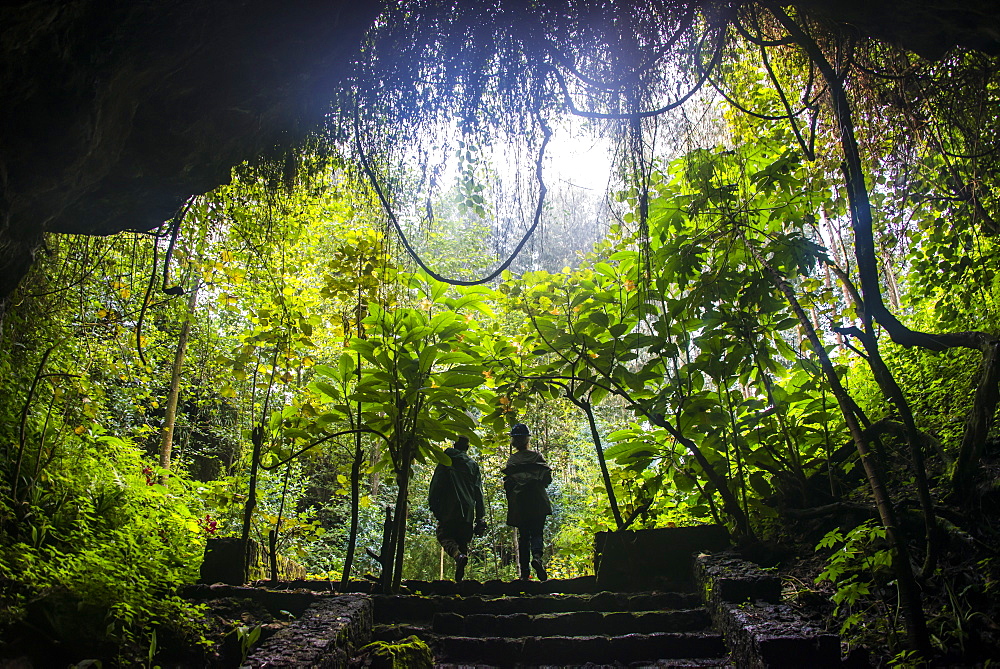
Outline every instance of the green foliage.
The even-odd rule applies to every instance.
[[[834,585],[836,590],[831,597],[836,605],[835,614],[844,616],[839,632],[846,635],[871,613],[871,609],[876,608],[883,612],[885,605],[873,596],[877,584],[882,584],[889,580],[892,560],[891,549],[885,547],[886,530],[871,521],[866,521],[843,534],[838,530],[832,530],[817,544],[816,549],[833,549],[825,568],[816,578],[817,583],[827,581]]]
[[[6,578],[30,585],[28,591],[9,604],[13,614],[6,624],[19,624],[22,619],[52,640],[92,648],[111,643],[126,656],[150,642],[149,632],[160,629],[197,644],[204,626],[200,607],[178,598],[176,587],[195,580],[207,529],[199,524],[201,503],[196,490],[180,473],[172,475],[170,488],[155,483],[156,472],[146,465],[140,453],[131,443],[103,433],[95,424],[80,435],[66,440],[18,508],[4,508],[6,522],[18,519],[16,527],[8,525],[0,549],[0,572]]]
[[[605,456],[621,466],[612,477],[637,496],[632,509],[647,501],[659,522],[684,522],[682,518],[721,517],[715,496],[721,493],[729,515],[735,499],[752,517],[767,518],[776,515],[769,501],[776,495],[786,503],[809,503],[817,487],[808,480],[832,464],[828,456],[844,434],[844,425],[814,363],[800,350],[794,329],[799,322],[766,276],[755,269],[758,254],[806,291],[802,301],[822,297],[822,286],[809,276],[825,253],[812,239],[813,209],[805,171],[793,154],[764,139],[735,150],[697,150],[652,173],[646,238],[616,240],[606,259],[595,257],[585,269],[557,274],[537,272],[501,284],[500,290],[527,318],[517,349],[532,351],[535,359],[508,366],[504,384],[497,388],[502,401],[483,421],[497,420],[520,406],[526,393],[561,394],[596,404],[610,397],[628,407],[641,422],[612,432]],[[637,217],[639,193],[630,190],[620,197],[633,209],[626,221]]]
[[[236,628],[236,633],[240,644],[241,654],[241,664],[245,663],[250,651],[260,638],[262,627],[258,625],[252,627],[245,625],[241,625]]]
[[[0,435],[4,455],[0,549],[2,577],[23,584],[14,600],[5,603],[3,625],[31,624],[48,636],[126,663],[157,654],[159,647],[198,642],[204,625],[199,608],[176,597],[177,588],[196,579],[206,534],[238,534],[246,488],[247,416],[256,417],[273,386],[289,388],[314,364],[320,347],[345,338],[344,329],[330,328],[360,289],[382,294],[383,262],[378,236],[363,227],[363,216],[354,214],[350,235],[335,232],[349,214],[349,201],[327,183],[284,200],[272,198],[253,179],[239,178],[232,186],[193,202],[175,240],[132,234],[101,240],[52,238],[49,256],[35,270],[25,307],[4,320],[2,360],[4,412]],[[168,473],[153,466],[176,335],[187,298],[176,300],[173,285],[190,286],[201,283],[182,380],[174,463],[166,488],[156,482]],[[299,513],[290,499],[284,514],[279,548],[291,554],[322,533],[309,509]],[[280,476],[266,479],[254,525],[257,539],[265,538],[282,505]],[[333,247],[330,273],[316,281],[315,261]],[[356,279],[342,286],[334,280],[348,265]],[[301,498],[309,482],[296,480],[291,493]],[[186,469],[211,483],[201,486],[188,477]]]
[[[476,443],[475,424],[468,413],[480,402],[485,368],[479,352],[480,332],[472,315],[485,309],[478,291],[468,291],[460,297],[446,298],[444,293],[446,286],[435,281],[414,279],[410,286],[424,295],[420,308],[398,307],[388,310],[375,303],[368,304],[369,316],[363,321],[364,335],[351,338],[348,349],[339,356],[336,368],[324,365],[316,368],[318,377],[308,388],[323,402],[329,402],[328,411],[319,415],[306,432],[299,433],[286,428],[285,436],[305,439],[334,425],[353,424],[355,407],[362,406],[361,424],[386,436],[388,448],[378,466],[392,465],[397,475],[404,471],[404,463],[399,460],[405,447],[413,450],[411,456],[419,462],[433,461],[446,462],[447,458],[436,444],[451,439],[457,434],[468,434]],[[445,309],[433,314],[434,303],[441,303]]]
[[[904,650],[895,654],[889,661],[887,666],[895,668],[898,667],[906,668],[913,667],[921,667],[926,666],[926,662],[918,651],[912,650]]]

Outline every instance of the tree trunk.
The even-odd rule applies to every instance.
[[[361,465],[364,455],[361,442],[362,436],[359,431],[356,435],[355,450],[351,473],[351,515],[349,535],[341,581],[341,590],[345,591],[352,570],[354,557],[356,550],[359,519],[360,493],[360,477]]]
[[[244,551],[244,562],[243,569],[244,581],[249,580],[249,557],[250,551],[249,546],[250,532],[252,515],[256,505],[256,488],[263,438],[263,431],[261,427],[255,427],[252,432],[253,449],[252,454],[248,496],[245,505],[241,535],[241,540]]]
[[[622,530],[624,526],[623,520],[617,502],[601,442],[600,435],[597,428],[592,406],[589,401],[577,400],[568,393],[569,399],[586,413],[597,455],[610,505],[618,530]]]
[[[189,294],[177,343],[168,392],[160,447],[159,462],[161,469],[166,470],[170,469],[180,385],[187,345],[189,337],[200,284],[196,281]],[[159,478],[162,485],[166,483],[166,475]]]
[[[277,544],[282,522],[283,514],[291,471],[291,460],[286,465],[286,471],[284,477],[280,503],[277,518],[275,525],[269,532],[270,577],[272,584],[277,584],[279,579],[277,552]]]
[[[960,454],[952,482],[953,489],[960,494],[967,482],[979,453],[979,446],[986,437],[1000,398],[1000,356],[995,352],[1000,343],[996,337],[983,332],[929,333],[914,331],[902,324],[883,302],[879,280],[873,230],[872,209],[855,134],[851,110],[842,78],[826,58],[815,41],[777,4],[766,3],[770,10],[817,67],[828,85],[833,111],[839,126],[844,160],[843,167],[855,240],[855,250],[864,305],[862,322],[867,331],[873,320],[884,327],[893,341],[905,347],[918,346],[935,352],[960,347],[979,350],[983,356],[982,375],[976,392],[973,409],[967,421]]]
[[[937,559],[936,516],[927,478],[920,435],[915,423],[910,406],[897,382],[881,357],[876,338],[870,333],[866,333],[854,328],[842,329],[843,335],[851,334],[860,341],[868,354],[868,364],[877,383],[888,401],[896,406],[904,426],[904,434],[911,459],[918,497],[924,517],[926,550],[924,564],[922,568],[922,577],[927,578],[933,573]]]
[[[268,533],[268,553],[270,577],[270,581],[272,585],[276,585],[279,580],[277,554],[277,530],[273,527]]]
[[[408,518],[408,504],[409,484],[411,465],[413,454],[409,443],[403,450],[404,459],[401,464],[403,471],[401,478],[398,482],[399,488],[399,493],[397,497],[396,520],[396,536],[394,548],[395,552],[393,562],[391,591],[398,592],[402,577],[403,561],[405,546],[406,529]]]
[[[361,466],[364,455],[362,444],[362,434],[359,430],[355,435],[355,450],[351,473],[351,521],[348,541],[341,581],[341,590],[345,590],[350,578],[354,557],[356,550],[359,519],[360,493],[360,478]],[[362,423],[362,404],[359,400],[357,407],[357,416],[355,428],[360,430]],[[362,356],[358,352],[357,359],[357,378],[360,385],[362,377]]]
[[[409,468],[408,464],[412,456],[408,442],[400,446],[398,463],[395,470],[397,486],[397,491],[394,507],[394,516],[389,536],[389,540],[382,554],[382,561],[383,569],[381,577],[383,593],[389,594],[397,590],[401,572],[401,564],[403,555],[407,512],[408,483],[409,479]]]
[[[808,317],[785,278],[771,266],[757,249],[747,242],[741,231],[738,231],[747,248],[768,273],[778,289],[784,294],[807,335],[847,424],[869,482],[882,524],[894,549],[893,566],[896,576],[900,602],[910,645],[922,655],[925,661],[930,657],[930,643],[919,590],[912,569],[908,548],[897,523],[893,504],[879,474],[874,456],[870,451],[861,425],[854,410],[854,402],[841,382],[821,340]]]
[[[995,340],[984,343],[980,375],[972,411],[967,418],[962,442],[953,475],[952,488],[960,495],[966,484],[972,477],[993,422],[996,408],[1000,395],[997,390],[1000,385],[1000,341]]]

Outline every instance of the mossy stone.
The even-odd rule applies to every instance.
[[[417,636],[412,635],[397,642],[376,641],[365,646],[361,649],[366,665],[379,669],[431,669],[433,665],[433,655],[428,645]]]

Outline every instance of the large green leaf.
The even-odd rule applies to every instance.
[[[335,400],[340,397],[340,393],[338,389],[331,384],[323,381],[314,381],[311,386],[330,399]]]

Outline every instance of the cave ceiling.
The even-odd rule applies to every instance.
[[[343,89],[348,66],[383,6],[367,0],[286,1],[172,0],[121,2],[34,0],[0,5],[0,88],[3,92],[0,125],[0,297],[8,295],[25,272],[44,232],[104,235],[124,230],[148,230],[168,220],[189,195],[202,193],[228,181],[232,167],[281,146],[292,146],[320,122],[336,90]],[[990,53],[1000,52],[1000,14],[987,3],[913,0],[802,0],[794,5],[858,34],[898,44],[931,59],[958,45]]]

